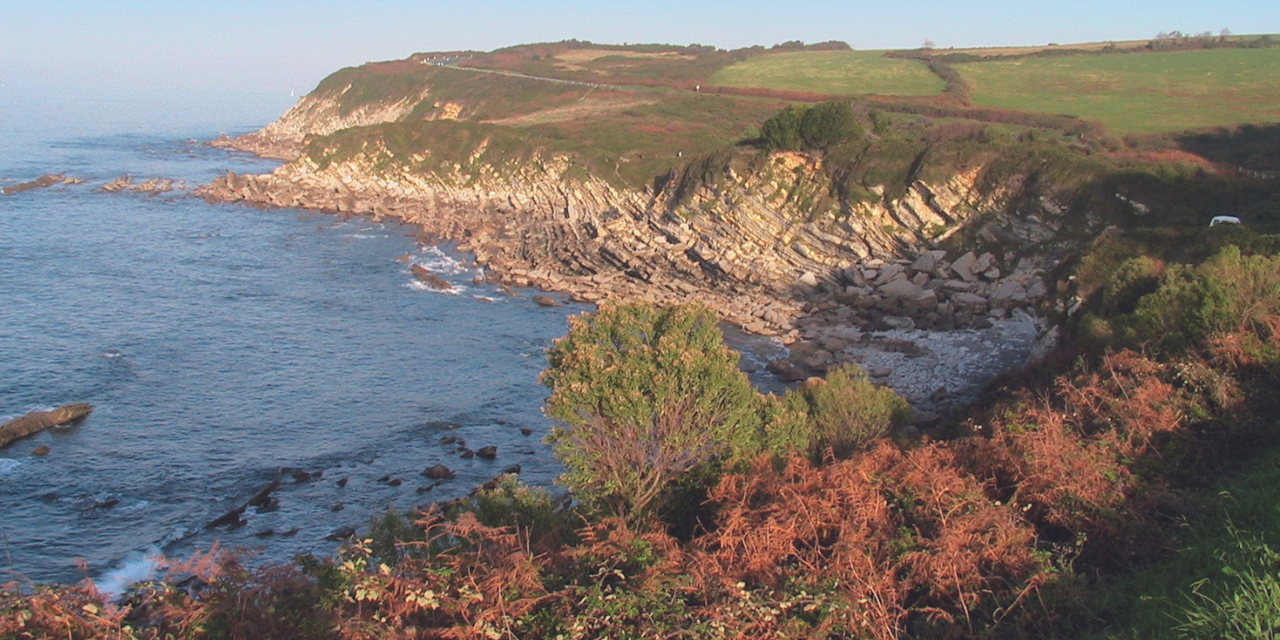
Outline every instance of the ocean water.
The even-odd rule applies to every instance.
[[[101,192],[101,185],[123,175],[175,178],[194,186],[226,172],[269,172],[276,163],[204,145],[220,133],[238,134],[262,126],[290,106],[282,96],[245,96],[210,107],[197,100],[12,95],[0,90],[0,188],[58,171],[87,182],[0,197],[0,420],[72,402],[92,402],[96,411],[81,425],[24,439],[0,451],[0,579],[75,582],[88,575],[115,589],[146,572],[150,553],[184,556],[219,543],[284,561],[301,552],[327,553],[337,545],[324,539],[341,526],[365,527],[378,514],[460,496],[515,463],[528,483],[550,486],[561,468],[542,439],[552,424],[540,412],[547,390],[537,382],[548,345],[567,330],[566,317],[588,307],[546,308],[471,281],[479,272],[449,247],[420,247],[407,226],[304,212],[209,204],[180,191],[156,195]],[[204,527],[279,477],[278,510],[245,513],[246,525],[234,530]],[[457,285],[453,293],[435,292],[415,284],[411,263],[426,265]],[[468,447],[498,446],[497,460],[461,459],[444,437],[464,438]],[[435,486],[418,472],[437,463],[457,470],[457,479]],[[323,475],[300,483],[284,468]]]

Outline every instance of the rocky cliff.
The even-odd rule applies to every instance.
[[[1046,265],[1009,256],[937,249],[939,243],[966,226],[986,225],[988,235],[1036,241],[1050,237],[1058,229],[1050,202],[1031,215],[1007,215],[1009,194],[979,183],[980,168],[938,183],[913,182],[901,198],[857,201],[831,196],[836,190],[817,155],[734,153],[688,162],[644,191],[624,188],[576,171],[572,156],[542,153],[515,168],[486,162],[486,139],[471,150],[470,161],[426,169],[415,158],[401,158],[381,144],[366,144],[357,154],[305,153],[269,175],[227,175],[200,191],[210,199],[398,218],[420,225],[429,237],[459,242],[496,281],[571,292],[581,299],[641,298],[656,301],[702,301],[720,310],[727,320],[751,332],[796,339],[801,316],[841,311],[865,324],[899,316],[925,327],[949,328],[983,322],[990,310],[1028,305],[1047,291],[1040,277]],[[305,100],[282,119],[246,141],[251,150],[269,140],[271,156],[302,149],[300,136],[317,135],[343,123],[327,119],[334,106]],[[403,107],[366,111],[360,118],[393,117]]]

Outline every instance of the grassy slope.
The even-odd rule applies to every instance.
[[[711,79],[711,83],[725,86],[820,93],[834,95],[872,94],[917,96],[939,94],[945,87],[944,82],[918,61],[883,57],[883,51],[808,51],[779,53],[757,56],[721,69]]]
[[[978,105],[1073,115],[1106,123],[1115,134],[1138,134],[1164,132],[1249,122],[1258,123],[1280,122],[1280,48],[1259,49],[1224,49],[1142,54],[1053,57],[962,64],[956,66],[973,87],[973,98]]]

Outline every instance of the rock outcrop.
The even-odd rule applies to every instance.
[[[675,170],[656,188],[640,191],[623,189],[596,177],[573,176],[573,159],[550,155],[516,168],[500,168],[478,162],[444,172],[418,170],[371,143],[362,153],[340,159],[301,157],[267,175],[228,174],[196,192],[211,200],[315,209],[380,218],[395,217],[420,225],[428,238],[457,241],[460,249],[474,253],[490,281],[567,292],[579,300],[640,299],[656,302],[704,302],[749,332],[792,340],[800,336],[795,322],[810,309],[841,306],[872,323],[887,315],[907,316],[941,328],[965,326],[992,310],[1031,305],[1046,290],[1039,265],[1010,264],[1017,256],[961,255],[949,262],[937,244],[968,224],[994,226],[992,234],[1051,237],[1059,225],[1051,216],[991,216],[1005,204],[1002,192],[979,188],[975,171],[940,184],[914,183],[901,199],[845,203],[825,195],[835,192],[818,158],[796,153],[777,154],[747,170],[726,163],[709,179],[694,178],[691,166]]]
[[[4,195],[13,195],[27,191],[38,189],[48,188],[60,184],[67,184],[69,185],[80,184],[86,181],[82,178],[75,178],[69,177],[63,174],[47,174],[34,180],[5,187],[0,190]]]
[[[85,403],[77,403],[63,406],[51,411],[34,411],[0,425],[0,448],[6,447],[14,441],[34,434],[48,428],[62,426],[83,419],[93,411],[92,405]]]

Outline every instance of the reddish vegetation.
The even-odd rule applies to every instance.
[[[1263,354],[1280,346],[1280,317],[1267,315],[1168,363],[1131,351],[1116,352],[1037,389],[1014,392],[968,423],[969,434],[949,441],[899,442],[883,439],[843,460],[829,453],[821,465],[801,458],[784,461],[765,456],[710,488],[708,529],[683,542],[655,527],[639,531],[620,518],[585,524],[566,545],[563,527],[490,527],[468,511],[451,518],[431,509],[416,522],[421,539],[397,544],[399,561],[382,564],[369,541],[352,542],[336,561],[306,570],[289,566],[247,571],[235,556],[214,551],[175,568],[170,580],[137,588],[123,603],[105,604],[93,585],[25,591],[15,582],[0,588],[0,638],[421,638],[564,637],[713,635],[732,638],[870,637],[878,639],[1031,636],[1054,631],[1058,570],[1106,572],[1158,553],[1169,542],[1157,524],[1168,507],[1177,507],[1179,473],[1220,456],[1227,433],[1193,425],[1190,416],[1230,416],[1232,425],[1250,425],[1252,413],[1274,414],[1239,387],[1273,375]]]
[[[1163,149],[1165,150],[1141,151],[1125,151],[1109,154],[1115,159],[1127,162],[1132,162],[1136,161],[1157,164],[1188,164],[1197,165],[1207,169],[1216,169],[1217,165],[1211,161],[1199,155],[1178,149]]]

